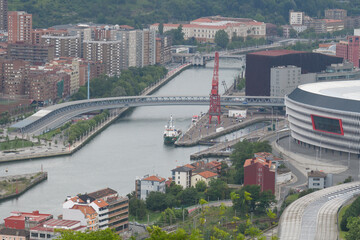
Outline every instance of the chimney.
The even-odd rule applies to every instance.
[[[87,201],[87,204],[90,204],[90,199],[88,197]]]

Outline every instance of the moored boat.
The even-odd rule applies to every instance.
[[[165,126],[165,130],[163,136],[165,145],[166,144],[173,144],[178,140],[181,135],[181,130],[178,130],[175,128],[172,116],[171,114],[168,124],[168,125]]]

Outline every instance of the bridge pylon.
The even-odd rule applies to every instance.
[[[218,92],[219,78],[218,74],[219,66],[219,53],[215,51],[214,69],[212,83],[212,87],[210,95],[210,99],[209,118],[209,123],[211,123],[211,120],[213,116],[217,116],[218,120],[218,124],[220,124],[221,109],[220,100],[220,96]]]

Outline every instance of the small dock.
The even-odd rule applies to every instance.
[[[255,114],[251,115],[246,118],[239,120],[237,120],[234,118],[227,117],[227,115],[222,115],[220,125],[214,122],[215,118],[213,118],[213,122],[209,125],[209,118],[208,114],[204,114],[198,122],[190,127],[181,137],[175,144],[177,146],[187,147],[188,146],[194,146],[199,144],[206,145],[214,145],[216,142],[214,144],[210,144],[214,141],[213,139],[257,123],[261,122],[274,120],[279,119],[283,119],[283,117],[268,115],[270,114]]]

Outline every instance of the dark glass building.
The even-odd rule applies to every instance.
[[[246,82],[246,96],[270,96],[270,72],[273,67],[293,65],[294,66],[301,67],[301,74],[321,72],[328,66],[335,63],[342,63],[343,59],[338,57],[331,56],[317,53],[288,50],[270,50],[268,51],[263,51],[251,53],[246,55],[246,70],[245,74]]]

